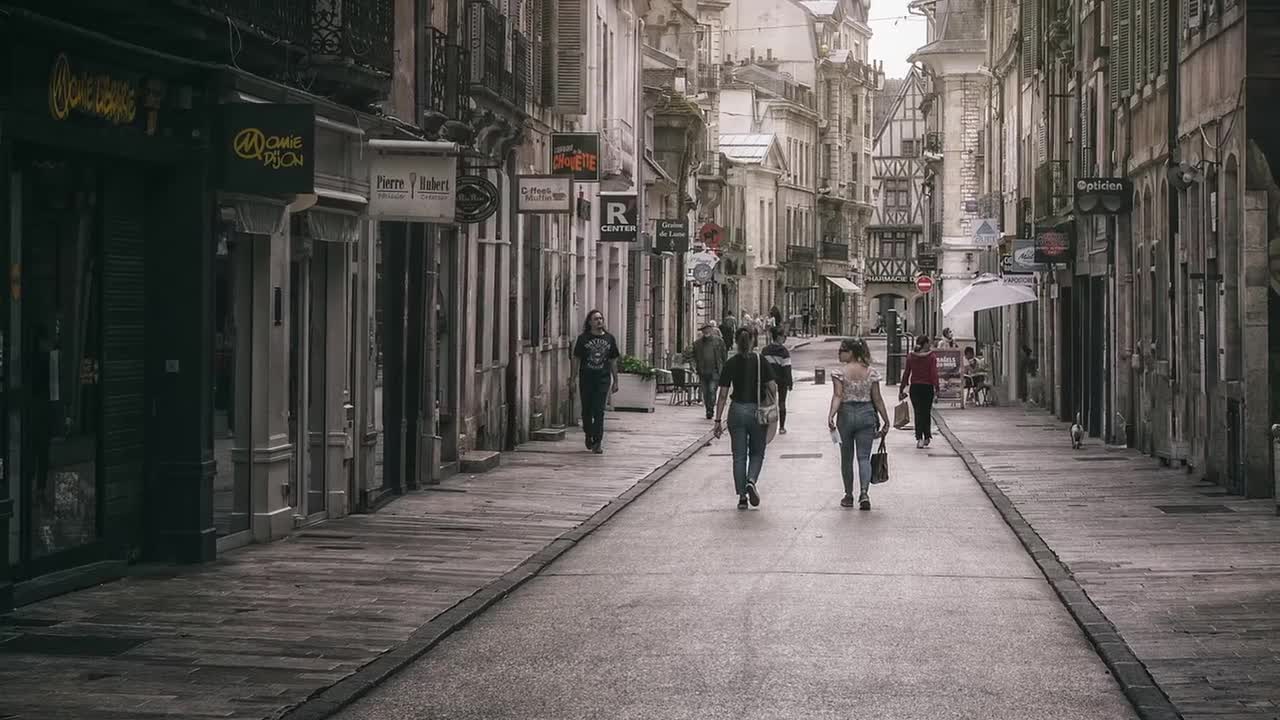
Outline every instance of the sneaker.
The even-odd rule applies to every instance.
[[[926,445],[925,440],[921,439],[918,439],[916,445],[917,449],[924,449]]]
[[[747,509],[748,505],[748,499],[746,495],[740,495],[739,500],[737,505],[738,509],[743,510]]]
[[[845,494],[840,503],[841,507],[851,508],[854,504],[854,498],[852,494]]]
[[[787,429],[784,427],[779,429],[779,433],[782,434],[787,434]]]
[[[598,440],[592,445],[591,452],[594,454],[602,454],[603,452],[600,439]]]
[[[924,447],[927,448],[930,446],[931,439],[930,437],[926,437],[924,441]]]
[[[713,413],[708,411],[705,415],[706,419],[709,420],[713,419]]]
[[[859,498],[859,505],[860,509],[865,511],[871,509],[871,503],[868,494],[862,493]]]
[[[747,492],[747,497],[751,506],[758,506],[760,503],[760,498],[754,482],[747,484],[746,488]]]

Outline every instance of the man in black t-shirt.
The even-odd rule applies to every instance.
[[[605,407],[610,393],[617,391],[617,360],[620,354],[616,339],[604,329],[604,316],[599,310],[593,310],[588,314],[583,333],[576,340],[573,349],[575,361],[571,364],[570,385],[578,387],[582,406],[582,421],[586,447],[596,454],[602,453],[603,424]]]

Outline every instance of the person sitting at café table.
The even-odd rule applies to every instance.
[[[962,364],[962,374],[965,391],[976,403],[980,392],[984,394],[988,391],[985,359],[977,355],[973,347],[964,347],[964,360]]]

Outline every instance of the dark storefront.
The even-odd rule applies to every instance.
[[[0,300],[0,382],[4,408],[0,416],[0,557],[0,608],[45,593],[38,579],[54,571],[79,568],[86,579],[116,572],[123,563],[140,558],[192,561],[212,558],[215,540],[209,519],[208,376],[209,259],[203,68],[15,14],[0,19],[0,257],[8,268],[9,289]]]

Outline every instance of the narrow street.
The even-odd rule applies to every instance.
[[[768,449],[758,510],[738,511],[732,489],[728,439],[713,442],[543,572],[338,716],[346,720],[402,718],[1058,718],[1133,718],[1131,707],[1071,617],[953,450],[938,436],[929,451],[916,451],[907,432],[890,433],[892,482],[873,489],[873,511],[840,508],[839,456],[824,427],[830,386],[800,382],[791,398],[790,431]],[[832,343],[815,343],[795,353],[801,375],[835,351]]]

